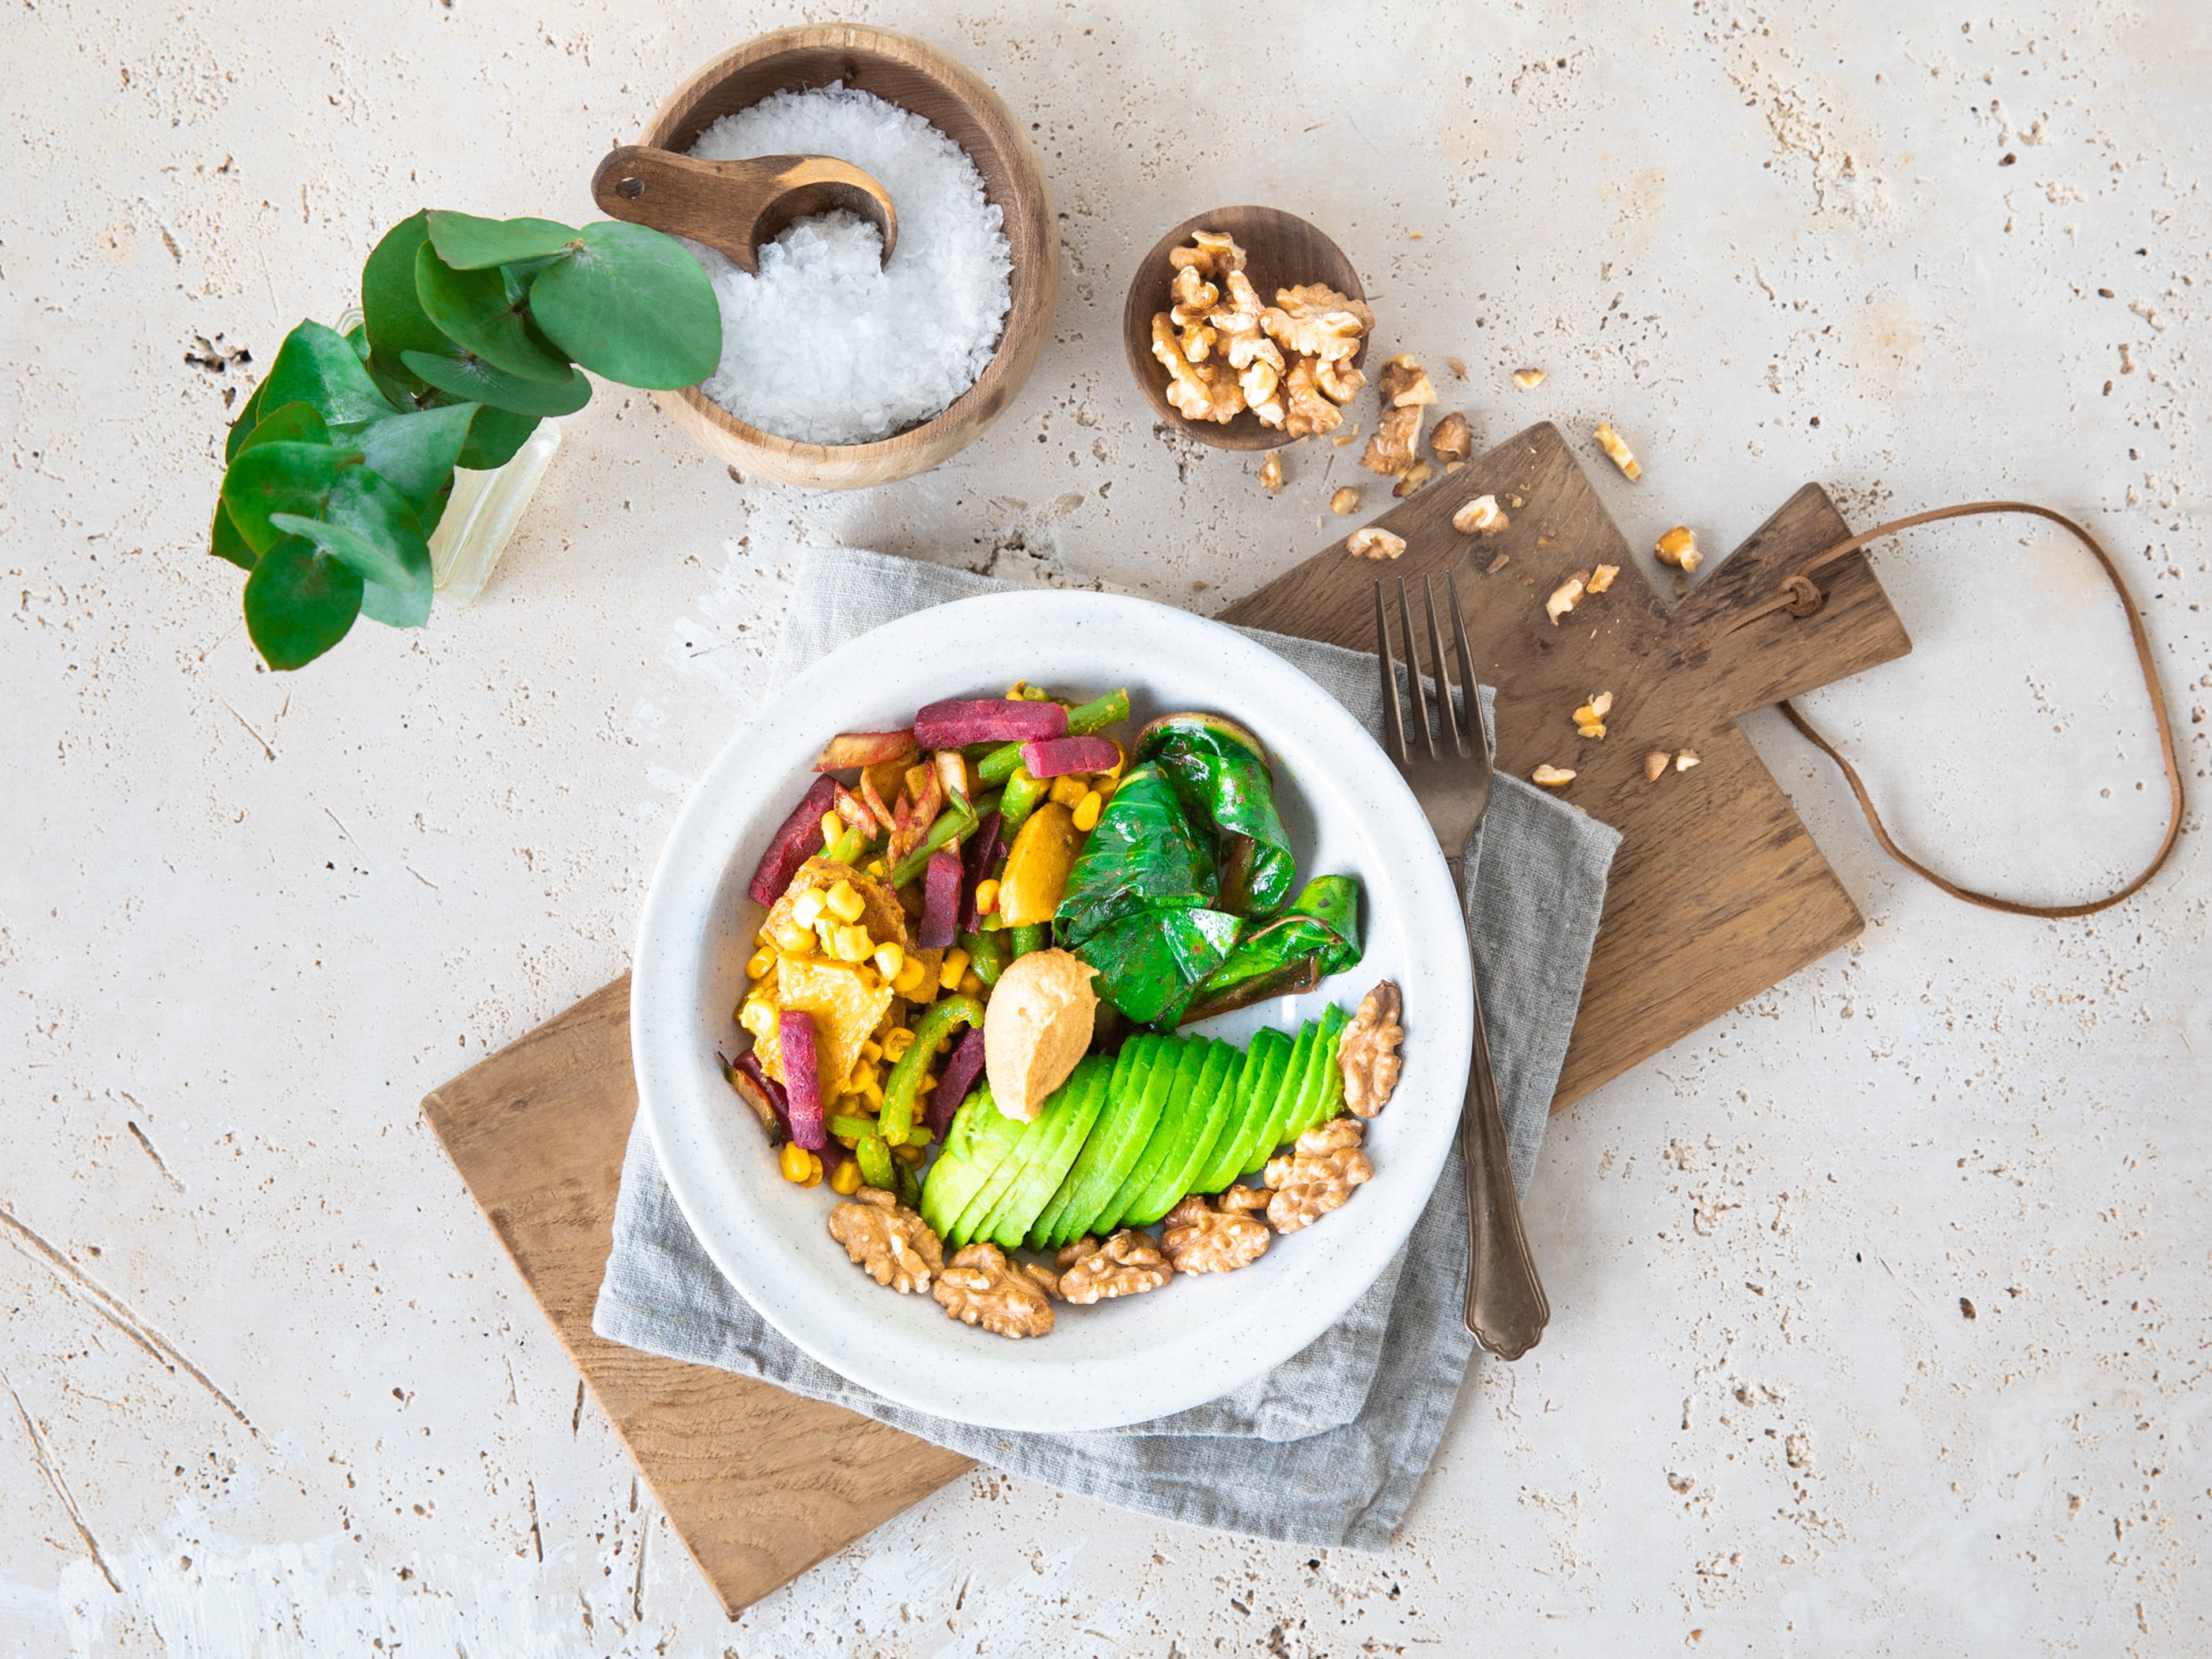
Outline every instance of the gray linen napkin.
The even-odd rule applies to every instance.
[[[908,1409],[858,1387],[807,1357],[764,1321],[715,1268],[680,1213],[641,1122],[632,1133],[593,1330],[610,1340],[678,1359],[718,1366],[846,1407],[1006,1471],[1133,1510],[1192,1523],[1315,1545],[1384,1548],[1410,1503],[1457,1396],[1473,1346],[1462,1322],[1466,1208],[1455,1148],[1406,1248],[1340,1322],[1281,1367],[1221,1400],[1124,1429],[1057,1437],[974,1427]],[[1618,833],[1517,780],[1502,776],[1465,863],[1470,924],[1517,1186],[1524,1190],[1534,1169],[1595,933]],[[842,548],[817,554],[802,568],[778,649],[778,676],[798,672],[849,638],[911,611],[1011,586],[969,573]],[[1373,657],[1312,641],[1246,629],[1328,690],[1377,733],[1382,713]]]

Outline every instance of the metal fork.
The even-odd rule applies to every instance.
[[[1452,574],[1447,572],[1447,592],[1464,709],[1455,709],[1434,589],[1427,574],[1422,577],[1437,720],[1431,725],[1405,579],[1398,578],[1398,609],[1418,739],[1409,744],[1389,633],[1382,581],[1374,586],[1375,629],[1382,674],[1387,748],[1421,805],[1446,855],[1455,882],[1455,902],[1463,891],[1462,850],[1490,802],[1493,779],[1489,732],[1480,699],[1474,659]],[[1507,1361],[1516,1360],[1539,1341],[1550,1310],[1526,1242],[1516,1194],[1478,981],[1474,1000],[1474,1053],[1460,1125],[1467,1185],[1469,1237],[1464,1322],[1483,1347]]]

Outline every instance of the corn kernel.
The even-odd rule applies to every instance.
[[[894,1063],[902,1059],[911,1048],[915,1040],[915,1034],[909,1028],[902,1026],[895,1027],[885,1035],[882,1045],[882,1057]]]
[[[803,1185],[811,1188],[818,1186],[822,1183],[825,1172],[825,1165],[819,1153],[810,1151],[808,1156],[810,1162],[809,1174]]]
[[[815,937],[811,928],[792,922],[779,925],[775,941],[777,950],[791,955],[805,957],[815,951]]]
[[[877,950],[873,958],[878,969],[895,984],[903,969],[905,958],[903,949],[894,940],[881,945]]]
[[[839,815],[833,811],[824,814],[819,823],[823,835],[825,848],[835,844],[842,836],[846,826]]]
[[[872,1089],[880,1097],[880,1085],[879,1074],[873,1064],[863,1059],[855,1063],[846,1086],[849,1092],[866,1096]]]
[[[793,902],[790,914],[792,921],[802,927],[811,928],[821,919],[826,902],[826,896],[820,889],[810,888],[799,894]]]
[[[926,1096],[936,1089],[939,1080],[937,1077],[925,1073],[917,1085],[916,1092],[918,1096]]]
[[[995,911],[1000,888],[1000,880],[987,878],[977,884],[975,895],[975,908],[980,915],[988,915]]]
[[[898,973],[893,976],[894,989],[901,995],[911,998],[917,994],[928,981],[927,963],[920,957],[908,956],[903,961]]]
[[[864,867],[865,872],[875,878],[881,878],[886,874],[887,866],[885,860],[882,858],[877,858],[869,861]]]
[[[832,885],[824,896],[823,903],[836,917],[848,923],[857,922],[864,913],[866,907],[865,900],[848,881],[841,879]]]
[[[1103,809],[1104,800],[1100,792],[1095,788],[1086,792],[1074,807],[1073,812],[1073,823],[1075,830],[1086,833],[1096,828]]]
[[[773,943],[773,936],[766,919],[757,932],[755,942],[757,947],[766,948]]]
[[[1049,799],[1071,808],[1080,801],[1088,787],[1081,776],[1070,774],[1054,778],[1048,792]]]
[[[762,998],[749,998],[739,1010],[738,1024],[757,1040],[764,1040],[776,1030],[777,1012],[774,1006]]]
[[[861,1097],[866,1103],[866,1109],[872,1114],[880,1112],[883,1102],[883,1091],[879,1083],[871,1079],[861,1091]]]
[[[838,960],[855,964],[865,962],[874,951],[875,945],[865,928],[857,925],[841,926],[835,929],[833,948],[830,953]]]
[[[872,1040],[863,1042],[860,1053],[860,1060],[871,1063],[878,1061],[884,1058],[883,1044]]]
[[[842,1196],[849,1196],[856,1192],[861,1184],[861,1177],[857,1159],[847,1158],[841,1161],[829,1177],[829,1183],[832,1191]]]
[[[1102,785],[1107,781],[1119,779],[1127,763],[1127,751],[1117,739],[1109,739],[1115,744],[1116,758],[1113,765],[1097,775]]]
[[[893,1157],[901,1164],[909,1168],[919,1167],[926,1156],[926,1148],[917,1146],[902,1144],[891,1149]]]
[[[970,996],[979,995],[983,988],[983,983],[979,975],[972,971],[964,974],[958,981],[957,988],[961,994]]]
[[[766,978],[775,966],[775,957],[770,951],[762,950],[755,953],[747,962],[746,971],[749,979],[757,981]]]
[[[1024,701],[1029,689],[1025,678],[1015,682],[1006,691],[1005,701]]]
[[[810,1171],[811,1154],[795,1142],[786,1142],[780,1153],[781,1173],[785,1180],[794,1184],[805,1184]]]
[[[939,983],[944,989],[951,990],[959,986],[971,960],[969,953],[963,949],[956,947],[945,952],[939,975]]]

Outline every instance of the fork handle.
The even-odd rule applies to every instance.
[[[1540,1340],[1551,1313],[1524,1235],[1478,983],[1474,996],[1474,1054],[1460,1124],[1468,1198],[1469,1241],[1464,1318],[1468,1328],[1485,1349],[1505,1361],[1516,1360]]]

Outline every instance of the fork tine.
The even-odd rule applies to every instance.
[[[1388,629],[1382,582],[1378,577],[1372,586],[1377,656],[1380,661],[1386,744],[1394,760],[1402,765],[1408,758],[1401,699]]]
[[[1455,574],[1447,571],[1447,597],[1452,618],[1455,646],[1466,705],[1466,721],[1468,733],[1477,746],[1474,751],[1487,760],[1491,746],[1489,726],[1480,700],[1478,681],[1472,649],[1456,591]]]
[[[1407,586],[1402,574],[1397,580],[1400,625],[1407,663],[1410,698],[1429,760],[1438,759],[1436,737],[1420,684],[1421,674],[1419,653],[1411,620]]]
[[[1431,574],[1423,572],[1423,586],[1431,654],[1433,664],[1439,727],[1446,743],[1462,759],[1470,754],[1463,724],[1458,719],[1453,708],[1452,688]]]

